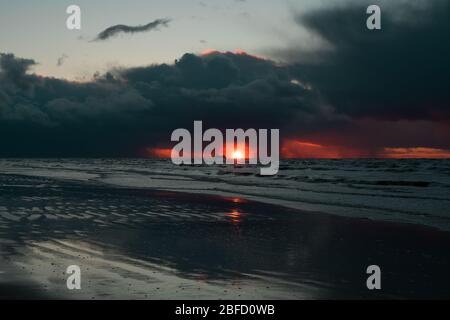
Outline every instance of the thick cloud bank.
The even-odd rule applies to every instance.
[[[305,13],[297,16],[296,20],[298,24],[305,27],[322,39],[327,44],[327,48],[313,54],[314,62],[301,62],[305,52],[294,47],[284,53],[287,57],[300,63],[299,72],[304,80],[309,82],[326,97],[339,111],[356,116],[367,116],[385,119],[427,119],[448,121],[450,117],[450,40],[450,2],[446,0],[426,1],[382,1],[381,10],[382,30],[369,30],[365,27],[367,15],[363,14],[369,3],[364,1]]]
[[[187,54],[171,65],[157,65],[139,68],[114,70],[88,83],[79,83],[29,74],[29,68],[35,64],[33,60],[17,58],[11,54],[1,54],[0,59],[0,133],[2,137],[0,145],[0,155],[70,156],[75,155],[97,156],[134,155],[142,148],[157,145],[168,145],[171,131],[179,127],[191,127],[194,120],[203,120],[206,126],[221,128],[248,127],[261,127],[274,128],[298,126],[312,127],[316,123],[328,122],[326,108],[322,108],[315,94],[295,82],[286,67],[280,67],[271,61],[259,59],[243,53],[215,53],[205,56]]]

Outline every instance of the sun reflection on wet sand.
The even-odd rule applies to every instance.
[[[226,214],[226,217],[234,224],[239,224],[242,220],[242,214],[237,210],[232,210],[231,212]]]
[[[245,199],[237,197],[235,197],[230,200],[234,203],[238,203],[238,204],[247,202]]]

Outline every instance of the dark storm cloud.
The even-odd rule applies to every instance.
[[[366,25],[366,7],[373,2],[355,2],[335,7],[329,7],[300,15],[295,20],[327,43],[327,48],[310,53],[295,48],[283,53],[293,62],[298,62],[298,75],[322,93],[324,98],[340,112],[351,116],[380,118],[393,120],[402,119],[427,119],[448,121],[450,117],[450,30],[450,2],[446,0],[431,0],[433,1],[381,2],[381,12],[382,30],[367,30]]]
[[[22,89],[28,85],[28,82],[26,78],[26,71],[32,66],[36,64],[35,60],[29,59],[16,58],[13,54],[8,54],[0,53],[0,84],[8,87],[13,84],[17,87]]]
[[[160,27],[168,27],[170,19],[158,19],[145,25],[134,26],[122,25],[115,25],[108,28],[98,34],[95,41],[101,41],[106,40],[119,34],[120,33],[138,33],[150,31],[155,30],[159,30]]]
[[[216,53],[205,56],[186,54],[173,64],[165,64],[129,69],[116,69],[87,83],[78,83],[38,76],[27,71],[35,61],[16,58],[11,55],[2,55],[0,61],[0,136],[5,137],[0,140],[0,156],[119,156],[134,155],[144,147],[170,145],[171,130],[181,127],[191,128],[194,120],[203,120],[206,127],[227,128],[277,128],[292,127],[292,122],[301,129],[333,123],[335,119],[327,119],[327,108],[321,105],[314,93],[293,82],[288,68],[278,66],[271,61],[257,58],[246,54]]]

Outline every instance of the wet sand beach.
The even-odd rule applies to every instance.
[[[116,187],[87,182],[66,181],[41,177],[29,177],[9,174],[0,176],[0,298],[61,299],[327,299],[366,298],[450,298],[450,233],[424,226],[341,217],[323,213],[302,211],[246,200],[242,198]],[[369,291],[366,287],[366,267],[372,264],[380,265],[382,272],[382,291]],[[66,267],[73,264],[82,267],[82,291],[69,291],[66,287]]]

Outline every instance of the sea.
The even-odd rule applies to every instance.
[[[282,160],[278,174],[274,176],[260,176],[258,167],[232,166],[223,165],[217,166],[196,165],[190,166],[176,166],[170,160],[152,159],[9,159],[0,161],[0,175],[37,177],[73,181],[80,181],[114,186],[232,196],[308,211],[314,211],[344,216],[408,223],[429,226],[444,230],[450,230],[450,159],[396,159],[382,160],[378,159],[330,160]]]

